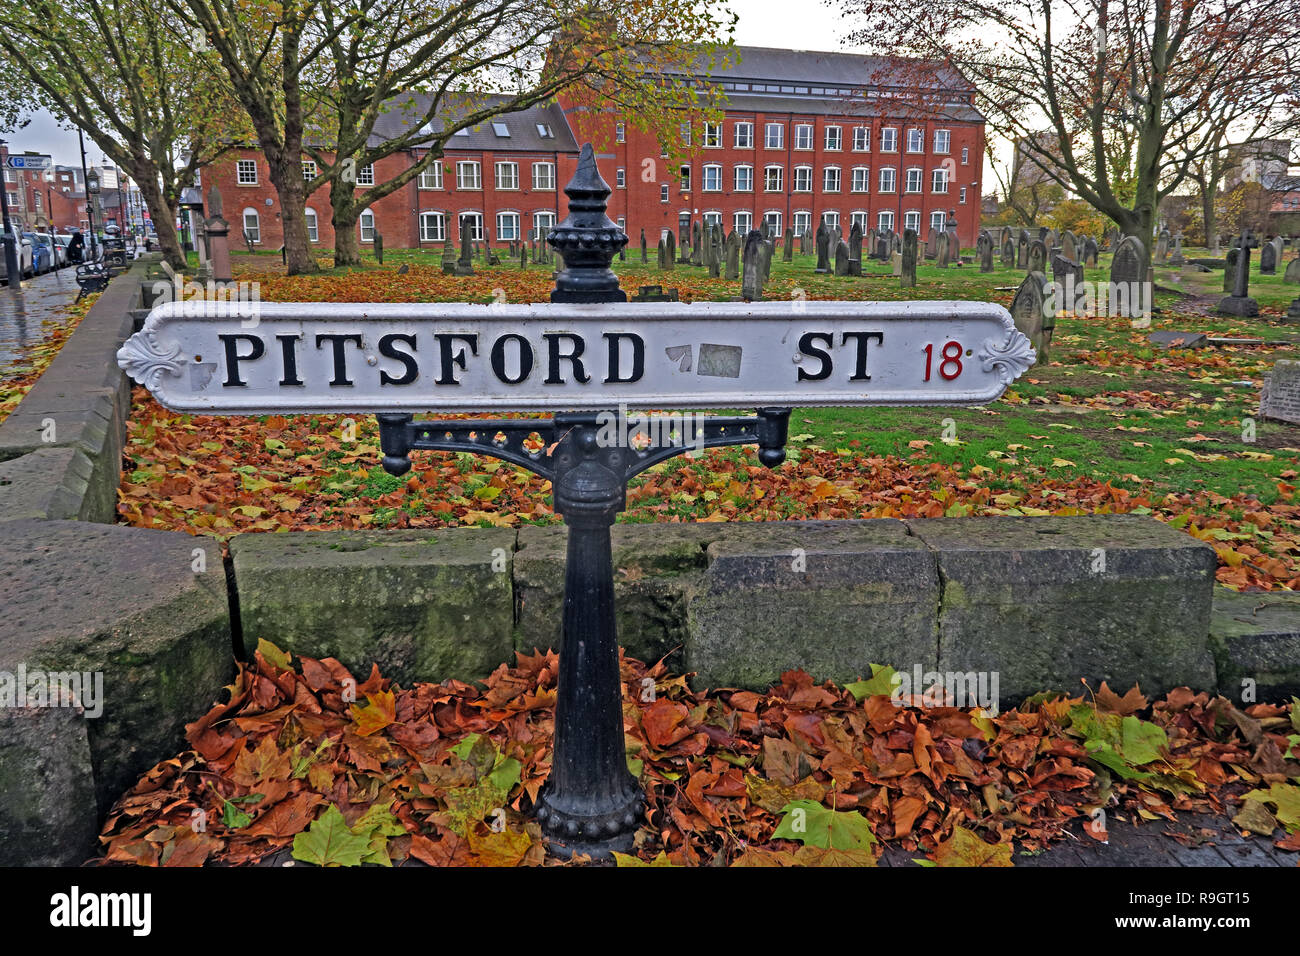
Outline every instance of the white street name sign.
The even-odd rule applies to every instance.
[[[968,405],[990,402],[1033,363],[1034,349],[1001,305],[971,302],[831,302],[559,304],[388,304],[215,302],[196,299],[157,306],[118,352],[118,363],[170,410],[221,414],[592,410],[622,406],[646,409],[719,409],[767,406]]]

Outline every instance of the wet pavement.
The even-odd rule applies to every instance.
[[[73,266],[21,282],[21,290],[12,290],[6,285],[0,285],[0,366],[4,366],[21,354],[24,349],[45,339],[50,330],[43,320],[52,317],[75,299],[79,290]]]

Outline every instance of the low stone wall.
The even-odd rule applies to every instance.
[[[336,657],[363,674],[373,661],[399,683],[483,678],[516,651],[559,646],[566,532],[563,527],[267,534],[235,537],[228,568],[210,539],[112,525],[130,393],[114,357],[139,305],[144,264],[113,282],[0,432],[0,696],[34,673],[98,674],[100,690],[28,706],[0,705],[0,865],[77,863],[93,855],[93,837],[112,802],[141,772],[184,747],[183,726],[205,712],[233,677],[234,661],[265,638],[294,653]],[[1300,604],[1285,595],[1238,595],[1214,588],[1215,554],[1209,546],[1150,517],[1097,516],[614,526],[613,538],[619,635],[629,654],[691,672],[696,686],[765,688],[791,667],[842,682],[862,677],[874,662],[912,673],[996,673],[1002,706],[1042,690],[1080,691],[1079,678],[1157,694],[1180,684],[1268,701],[1300,690]]]

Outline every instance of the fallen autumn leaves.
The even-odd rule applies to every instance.
[[[947,706],[901,706],[889,698],[889,669],[841,689],[794,670],[766,694],[733,690],[692,693],[682,678],[626,657],[622,662],[627,760],[647,791],[647,820],[636,836],[637,853],[619,864],[874,865],[883,840],[940,865],[1011,865],[1013,847],[1032,852],[1060,838],[1077,818],[1096,839],[1106,839],[1095,810],[1148,821],[1189,811],[1237,811],[1237,825],[1257,833],[1288,830],[1276,846],[1300,851],[1300,706],[1254,705],[1241,712],[1226,700],[1179,688],[1151,706],[1136,688],[1121,698],[1103,684],[1094,697],[1034,699],[1000,716]],[[557,659],[553,653],[520,654],[477,688],[455,680],[398,689],[374,670],[359,686],[337,660],[297,660],[263,641],[252,665],[242,665],[228,698],[186,729],[190,750],[153,768],[114,806],[102,830],[103,862],[154,865],[248,864],[291,845],[295,858],[317,864],[537,865],[546,860],[539,830],[528,815],[550,766]],[[343,700],[351,686],[359,704]]]

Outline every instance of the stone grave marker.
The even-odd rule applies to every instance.
[[[1284,273],[1283,280],[1284,284],[1300,284],[1300,255],[1288,262]]]
[[[1240,237],[1237,260],[1232,270],[1232,294],[1219,301],[1218,312],[1243,317],[1253,317],[1259,314],[1259,305],[1249,294],[1249,276],[1251,249],[1259,244],[1247,229]]]
[[[1047,264],[1048,247],[1041,239],[1030,241],[1028,257],[1028,272],[1045,272]]]
[[[918,239],[916,231],[911,229],[905,229],[900,259],[901,270],[900,277],[900,286],[906,288],[915,287],[918,253]]]
[[[1132,236],[1125,236],[1117,242],[1112,260],[1109,279],[1112,284],[1124,283],[1128,284],[1145,282],[1145,250],[1139,238]]]
[[[1055,322],[1053,309],[1049,308],[1045,290],[1050,287],[1044,274],[1040,272],[1030,272],[1018,288],[1011,305],[1011,313],[1017,329],[1029,339],[1035,351],[1038,364],[1046,364],[1051,335]]]
[[[1259,270],[1261,275],[1275,275],[1276,273],[1278,258],[1278,249],[1272,240],[1264,243],[1260,248],[1260,268]]]
[[[819,274],[829,273],[831,268],[830,259],[830,238],[831,232],[823,217],[818,228],[816,238],[816,249],[817,259],[815,272]]]
[[[1300,424],[1300,361],[1280,359],[1275,362],[1262,388],[1259,409],[1259,417],[1296,424]]]

